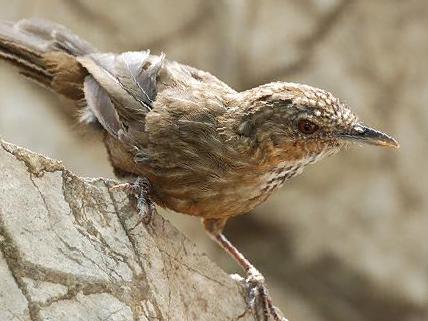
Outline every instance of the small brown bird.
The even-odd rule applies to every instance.
[[[250,211],[264,201],[288,179],[301,173],[304,167],[338,151],[352,142],[398,148],[398,143],[390,136],[366,126],[342,103],[329,92],[302,84],[279,82],[270,83],[241,92],[236,91],[209,73],[166,59],[164,55],[150,55],[149,51],[115,53],[101,53],[62,26],[40,20],[23,20],[16,23],[0,22],[0,57],[16,65],[21,73],[60,94],[84,104],[81,115],[81,122],[98,124],[105,133],[105,143],[116,175],[129,179],[128,189],[137,194],[137,204],[144,221],[148,222],[156,204],[178,212],[201,217],[209,234],[245,269],[250,303],[253,308],[257,297],[261,301],[265,319],[271,316],[276,320],[282,319],[270,299],[262,274],[221,234],[228,218]]]

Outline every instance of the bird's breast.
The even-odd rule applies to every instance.
[[[272,193],[276,190],[283,186],[286,181],[302,173],[305,166],[315,163],[315,162],[324,155],[313,155],[298,160],[290,161],[282,161],[275,165],[271,168],[265,173],[259,175],[258,186],[254,189],[254,193],[252,198],[258,198],[265,199]]]
[[[282,162],[269,172],[265,174],[260,176],[259,188],[257,188],[255,192],[256,196],[259,196],[264,194],[268,194],[274,191],[279,188],[289,179],[293,177],[302,173],[303,169],[306,164],[301,162],[296,163],[294,162]]]

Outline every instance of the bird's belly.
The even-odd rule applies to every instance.
[[[265,172],[259,173],[255,171],[250,171],[245,175],[233,176],[229,176],[210,182],[206,179],[202,178],[195,180],[193,184],[178,185],[170,184],[158,184],[154,183],[154,188],[156,192],[157,202],[165,207],[181,213],[198,216],[206,218],[221,218],[234,216],[248,212],[266,200],[273,192],[284,184],[289,179],[301,173],[304,167],[308,162],[295,163],[283,162]]]

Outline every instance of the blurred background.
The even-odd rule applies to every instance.
[[[231,221],[225,232],[265,275],[276,303],[292,321],[428,321],[428,115],[428,2],[424,0],[259,0],[159,0],[86,1],[79,0],[0,0],[0,19],[16,19],[36,16],[62,23],[103,51],[118,51],[151,49],[153,53],[165,52],[169,58],[209,71],[239,90],[276,80],[302,82],[329,90],[345,101],[369,124],[393,134],[402,143],[399,152],[372,147],[354,147],[306,169],[303,175],[296,177],[253,213]],[[113,177],[100,137],[81,130],[67,110],[71,103],[23,79],[4,63],[0,62],[0,136],[9,141],[61,160],[78,175]],[[229,273],[240,272],[234,263],[207,238],[198,219],[168,212],[162,212]]]

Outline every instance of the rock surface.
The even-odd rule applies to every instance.
[[[111,321],[186,320],[225,320],[256,320],[246,308],[244,289],[215,265],[167,221],[157,214],[149,226],[137,225],[138,217],[127,195],[120,191],[113,192],[108,188],[114,182],[102,179],[81,179],[65,168],[61,162],[53,160],[1,141],[0,151],[0,321],[30,320],[34,321],[63,320],[107,320]]]

